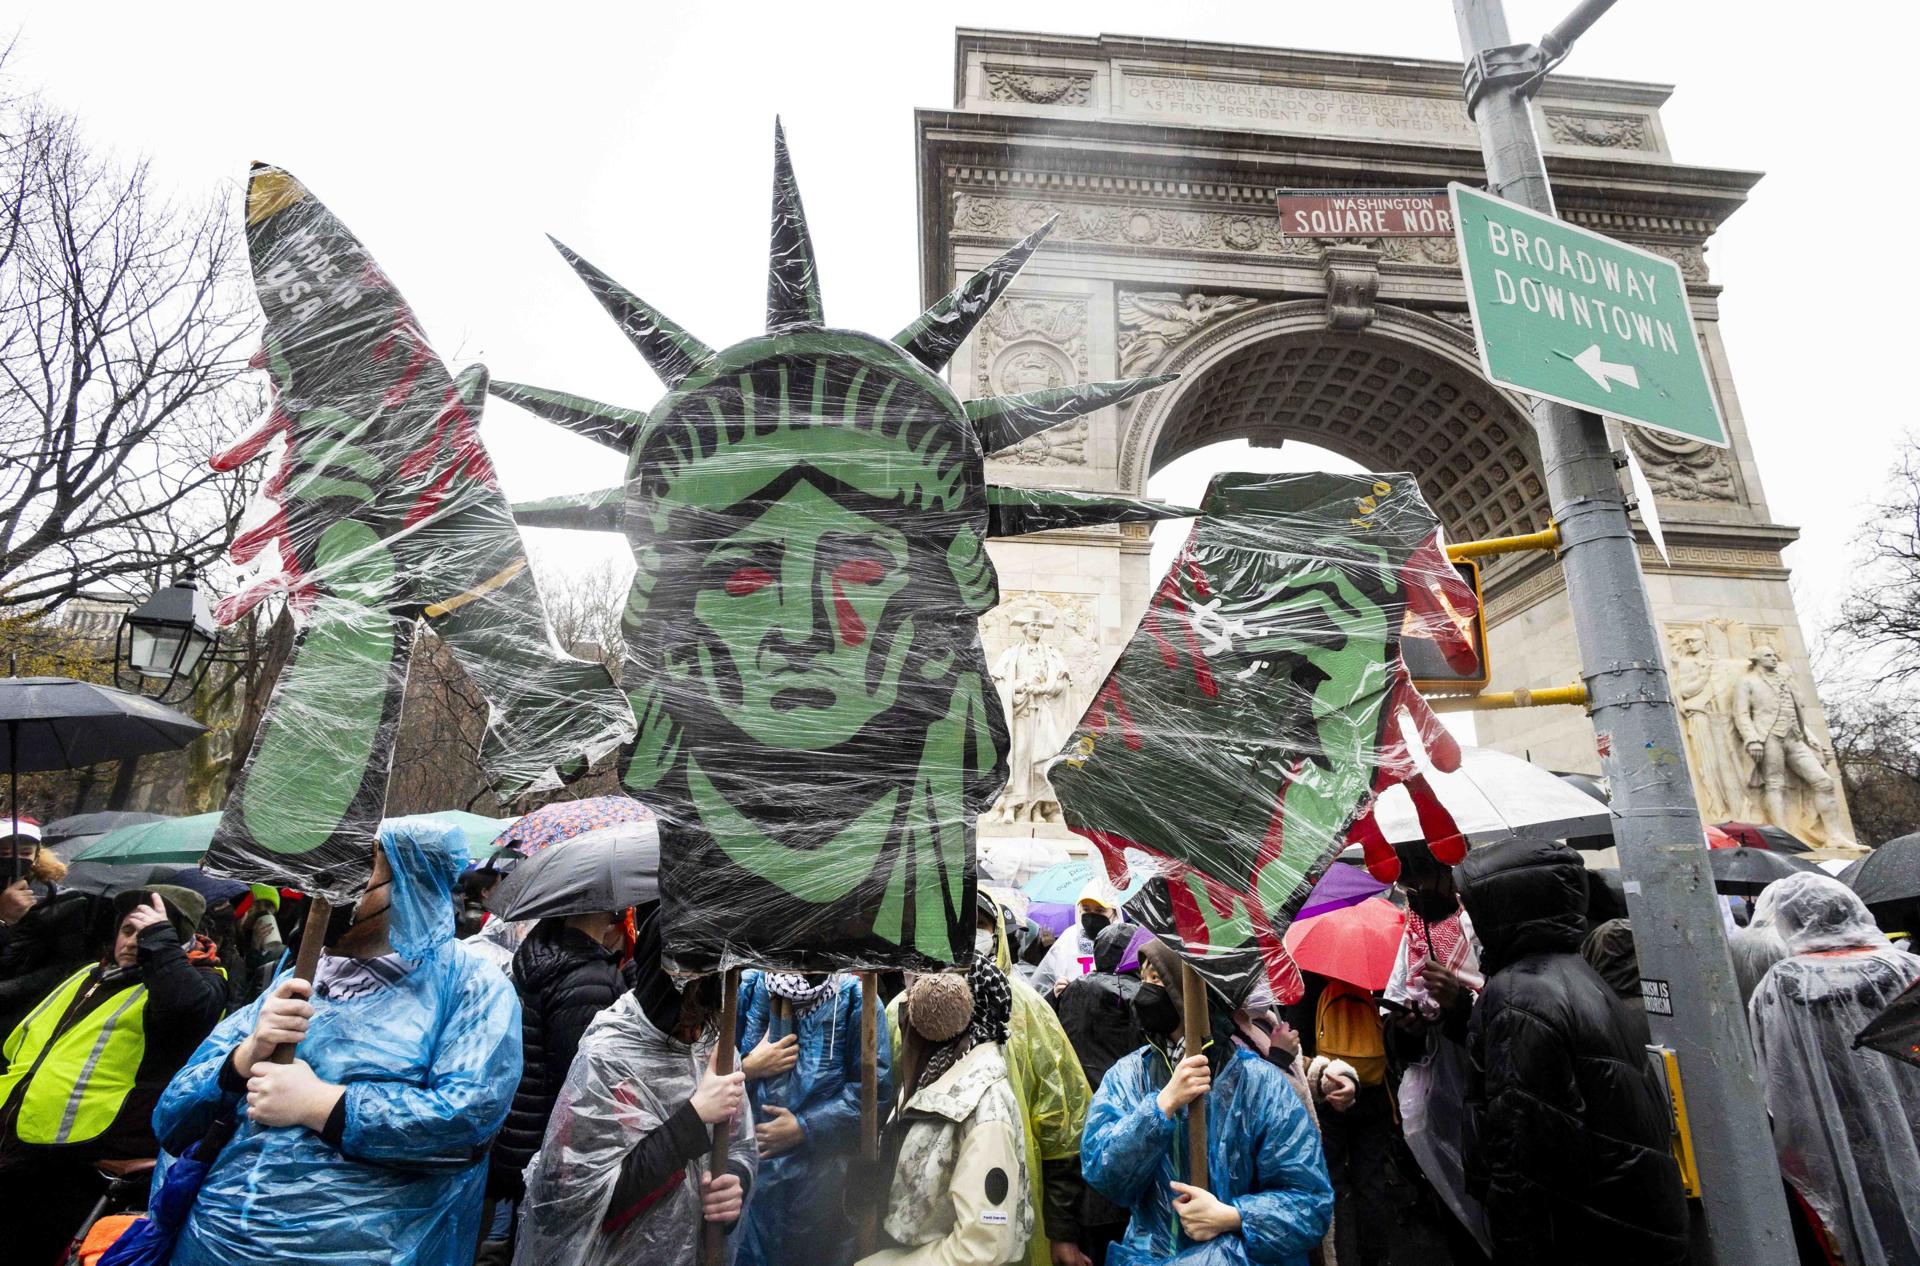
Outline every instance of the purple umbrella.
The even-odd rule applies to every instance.
[[[1295,916],[1295,922],[1351,906],[1382,893],[1388,885],[1373,879],[1363,868],[1335,862],[1313,887],[1306,902]]]
[[[624,796],[602,796],[553,803],[518,818],[494,839],[491,849],[510,848],[530,857],[558,842],[589,832],[622,823],[652,820],[653,812],[644,803]]]
[[[1069,903],[1036,902],[1029,905],[1026,915],[1027,919],[1056,936],[1060,935],[1077,921],[1077,907]]]

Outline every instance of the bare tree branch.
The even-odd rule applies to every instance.
[[[74,120],[6,87],[0,59],[0,578],[0,614],[41,616],[90,588],[136,590],[212,564],[230,542],[253,475],[211,472],[207,460],[250,421],[263,399],[257,384],[242,380],[257,318],[247,283],[244,239],[221,201],[183,207],[158,196],[145,162],[119,166],[90,151]]]

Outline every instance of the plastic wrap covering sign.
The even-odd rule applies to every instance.
[[[487,374],[477,366],[454,380],[433,352],[404,300],[345,226],[286,171],[256,165],[247,195],[247,238],[267,331],[258,362],[270,373],[274,407],[265,425],[215,461],[223,470],[247,462],[279,439],[285,452],[262,489],[268,516],[235,540],[232,560],[257,572],[247,588],[219,605],[217,616],[231,623],[272,592],[286,593],[300,625],[297,639],[209,851],[207,868],[239,878],[270,879],[316,893],[344,896],[362,881],[386,795],[395,729],[417,625],[423,622],[444,642],[490,706],[481,760],[501,795],[558,784],[557,769],[614,749],[632,734],[631,712],[603,667],[567,657],[555,644],[514,523],[477,433]]]
[[[1457,769],[1460,752],[1412,686],[1398,650],[1403,633],[1433,636],[1454,667],[1472,669],[1475,654],[1464,632],[1475,601],[1440,550],[1435,520],[1409,475],[1228,475],[1215,477],[1198,522],[1051,775],[1067,823],[1098,846],[1117,879],[1131,849],[1158,864],[1158,876],[1129,904],[1152,930],[1175,945],[1227,996],[1239,999],[1264,970],[1279,997],[1297,996],[1299,981],[1279,941],[1296,910],[1349,836],[1367,844],[1368,867],[1381,879],[1397,875],[1397,861],[1370,819],[1374,795],[1395,782],[1408,783],[1435,856],[1456,862],[1465,846],[1422,775],[1412,742],[1441,770]]]
[[[815,258],[783,138],[777,133],[766,334],[716,352],[562,245],[562,254],[667,385],[669,394],[645,414],[538,388],[496,383],[494,393],[630,456],[622,488],[527,509],[523,521],[625,532],[637,566],[627,610],[624,678],[640,728],[622,777],[662,815],[662,889],[668,950],[679,967],[704,970],[732,961],[791,968],[940,966],[972,947],[974,821],[1004,785],[1007,735],[978,638],[977,619],[999,601],[985,543],[1000,515],[984,479],[984,455],[1155,385],[1153,381],[1086,385],[962,404],[937,375],[1044,235],[1031,235],[891,340],[825,327]],[[1010,513],[1019,530],[1155,515],[1151,504],[1072,496]]]

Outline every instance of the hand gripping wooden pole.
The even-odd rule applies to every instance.
[[[1184,1034],[1184,1056],[1202,1055],[1211,1026],[1206,988],[1198,972],[1189,964],[1182,962]],[[1207,1110],[1206,1096],[1202,1095],[1188,1104],[1187,1123],[1188,1155],[1188,1184],[1209,1190]]]
[[[309,899],[308,909],[295,959],[294,978],[310,982],[314,979],[332,909],[331,903],[324,897],[314,896]],[[296,1043],[283,1043],[275,1048],[268,1059],[278,1064],[290,1064],[296,1056]],[[208,1150],[203,1149],[203,1158]]]
[[[739,968],[729,968],[723,974],[721,983],[722,999],[714,1061],[715,1076],[726,1077],[734,1071],[739,975]],[[703,1221],[703,1260],[706,1266],[724,1266],[726,1252],[724,1227],[720,1223]],[[716,1126],[708,1173],[716,1181],[726,1173],[732,1126],[730,1119]]]

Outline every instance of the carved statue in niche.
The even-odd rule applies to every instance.
[[[1258,300],[1242,296],[1218,296],[1199,293],[1121,291],[1118,298],[1120,364],[1124,375],[1131,376],[1139,369],[1156,364],[1173,347],[1197,332],[1202,326],[1255,306]]]
[[[1751,655],[1749,671],[1740,679],[1734,697],[1733,720],[1753,766],[1747,785],[1761,792],[1765,821],[1791,829],[1787,795],[1791,781],[1798,780],[1810,792],[1828,843],[1853,844],[1841,818],[1834,780],[1827,769],[1834,754],[1811,736],[1800,693],[1774,647],[1760,644]]]
[[[1007,718],[1010,739],[1008,783],[991,816],[1001,822],[1060,822],[1060,812],[1056,796],[1041,766],[1058,754],[1078,716],[1069,692],[1073,678],[1063,655],[1043,639],[1055,626],[1054,618],[1036,605],[1012,618],[1021,637],[995,661],[991,671]]]
[[[1704,632],[1696,626],[1683,626],[1670,630],[1672,672],[1670,677],[1703,820],[1716,823],[1740,818],[1744,810],[1746,780],[1733,725],[1722,700],[1738,668],[1737,661],[1710,657]]]
[[[1671,501],[1694,502],[1738,502],[1739,496],[1733,470],[1725,450],[1698,441],[1654,431],[1643,427],[1627,427],[1627,441],[1642,462],[1650,486],[1657,497]]]

